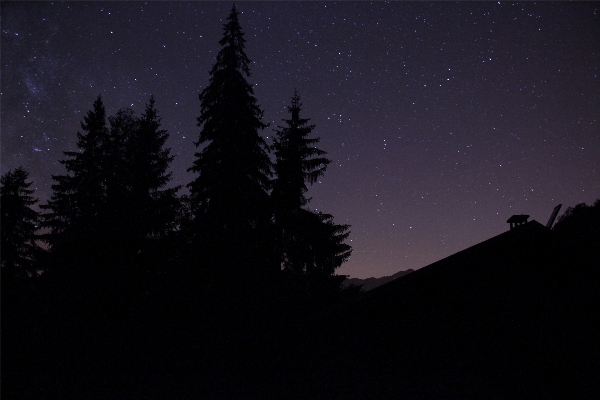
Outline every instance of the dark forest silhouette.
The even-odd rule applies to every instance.
[[[334,224],[333,216],[308,210],[305,192],[330,162],[323,151],[313,148],[319,139],[308,137],[313,127],[302,127],[307,120],[299,118],[299,96],[295,91],[290,109],[291,115],[272,150],[258,133],[267,127],[250,82],[249,60],[244,51],[245,40],[234,5],[227,21],[209,83],[200,94],[199,137],[192,170],[196,177],[187,186],[190,195],[177,195],[181,187],[173,187],[168,170],[173,157],[165,146],[169,134],[162,127],[153,96],[140,117],[127,107],[108,117],[101,95],[97,97],[77,133],[77,150],[64,152],[65,174],[53,176],[52,195],[39,214],[31,208],[36,202],[24,169],[11,170],[2,177],[2,283],[6,324],[12,329],[3,333],[5,343],[20,343],[24,352],[3,352],[3,381],[14,383],[15,393],[33,393],[45,378],[63,382],[65,392],[95,391],[77,379],[121,379],[104,375],[115,373],[110,365],[118,369],[149,359],[144,368],[158,368],[183,357],[193,371],[209,371],[212,377],[222,376],[235,360],[254,359],[251,353],[272,340],[273,328],[343,299],[342,277],[334,273],[352,252],[345,242],[349,226]],[[24,358],[40,361],[26,374],[32,378],[23,379]],[[52,368],[53,362],[62,359],[70,367]],[[181,348],[181,343],[190,343],[190,349]]]
[[[209,83],[200,94],[199,134],[188,195],[172,184],[169,167],[173,159],[153,96],[140,116],[126,107],[107,117],[102,97],[96,97],[77,134],[77,151],[64,152],[65,174],[53,176],[52,197],[35,212],[37,201],[23,167],[4,173],[1,178],[2,288],[2,398],[385,398],[524,397],[575,393],[580,397],[594,397],[593,384],[600,388],[597,335],[600,279],[600,202],[568,208],[551,230],[532,221],[457,254],[364,293],[357,286],[343,287],[344,277],[335,272],[351,254],[348,225],[335,223],[332,215],[310,210],[307,192],[331,163],[303,112],[299,94],[294,90],[287,117],[277,129],[272,147],[259,134],[267,127],[249,81],[249,60],[244,51],[245,40],[234,5],[227,20]]]

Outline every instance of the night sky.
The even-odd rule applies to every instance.
[[[338,272],[358,278],[388,275],[409,268],[417,269],[509,229],[506,220],[513,214],[527,214],[545,225],[555,205],[572,206],[582,202],[591,203],[600,196],[600,3],[416,2],[238,2],[239,19],[245,35],[255,94],[271,126],[261,133],[270,138],[286,111],[295,87],[303,100],[303,115],[316,125],[315,134],[332,161],[323,179],[310,190],[311,207],[334,215],[336,222],[351,224],[352,257]],[[174,184],[188,184],[194,176],[185,171],[191,166],[198,136],[199,93],[207,84],[231,2],[65,2],[1,2],[1,52],[1,173],[21,165],[27,169],[42,202],[50,197],[51,174],[64,174],[62,151],[74,150],[79,123],[101,93],[110,116],[121,107],[131,107],[139,115],[153,93],[164,127],[172,135],[168,143],[176,157],[172,165]]]

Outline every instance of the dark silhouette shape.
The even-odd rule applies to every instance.
[[[204,261],[204,265],[213,264],[209,269],[214,272],[221,270],[230,278],[246,271],[252,276],[265,273],[264,269],[271,263],[272,253],[264,244],[270,242],[270,212],[268,192],[272,167],[266,143],[257,132],[267,126],[262,121],[263,112],[259,107],[251,86],[245,79],[250,76],[249,65],[250,61],[244,51],[245,39],[238,20],[238,13],[234,5],[226,22],[223,27],[224,33],[219,43],[222,47],[211,70],[209,84],[200,94],[200,115],[197,119],[201,130],[196,146],[203,146],[201,151],[195,153],[195,160],[188,170],[199,174],[189,185],[193,223],[189,229],[194,263]]]
[[[510,225],[510,229],[512,229],[517,226],[527,223],[527,219],[529,218],[529,215],[519,214],[521,215],[514,215],[510,217],[507,221]]]
[[[299,94],[295,91],[288,110],[292,117],[284,120],[286,126],[277,129],[273,147],[276,158],[275,167],[276,177],[273,182],[272,200],[277,241],[278,261],[278,269],[297,274],[322,272],[329,276],[351,255],[351,248],[342,242],[348,235],[348,225],[335,225],[332,216],[313,212],[305,209],[310,200],[305,197],[309,184],[313,184],[323,175],[330,160],[324,157],[327,153],[316,146],[320,139],[308,137],[315,125],[308,125],[309,119],[300,118],[301,105]]]
[[[595,237],[600,233],[597,228],[600,223],[600,198],[595,203],[589,206],[584,203],[580,203],[573,207],[568,207],[558,220],[554,226],[553,229],[558,232],[564,232],[565,236]]]
[[[559,232],[560,225],[553,231],[533,220],[497,236],[365,293],[356,301],[344,304],[300,322],[290,330],[302,328],[303,335],[292,344],[281,341],[276,348],[311,373],[300,373],[294,368],[283,369],[279,377],[286,380],[286,388],[300,398],[558,398],[564,397],[597,398],[600,369],[596,360],[600,350],[597,340],[600,274],[597,242],[593,244],[594,230],[580,229],[588,224],[583,221],[596,211],[596,207],[579,207],[580,220],[571,219],[574,231],[586,231],[578,240],[588,245],[578,248]],[[573,249],[593,257],[575,257]],[[593,227],[600,230],[600,220],[596,218]]]
[[[107,145],[110,141],[108,129],[106,125],[106,112],[100,94],[93,104],[93,109],[89,111],[81,124],[82,132],[77,133],[77,147],[80,151],[70,151],[64,152],[66,159],[59,162],[65,166],[66,174],[51,177],[56,183],[52,185],[53,193],[50,200],[39,208],[49,211],[43,215],[42,227],[47,228],[50,232],[43,235],[44,240],[50,245],[50,249],[59,264],[66,268],[74,262],[85,262],[90,259],[102,257],[93,250],[99,248],[98,243],[94,243],[98,238],[103,228],[103,212],[105,203],[105,182],[111,178],[107,174],[107,167],[111,161],[107,156]],[[104,252],[110,250],[103,247]],[[64,258],[68,257],[71,261]]]
[[[298,93],[295,89],[291,104],[288,108],[291,118],[282,120],[286,123],[284,127],[278,126],[273,146],[273,150],[276,156],[275,170],[276,174],[273,184],[272,200],[274,205],[276,218],[299,209],[307,205],[310,200],[305,197],[309,185],[314,184],[325,172],[328,165],[331,161],[325,157],[327,153],[316,147],[321,138],[307,138],[316,125],[308,125],[310,119],[300,118],[301,105]]]
[[[344,276],[335,275],[335,270],[341,266],[351,254],[351,248],[345,242],[349,234],[348,230],[349,226],[335,224],[331,215],[306,209],[310,199],[305,196],[309,185],[314,183],[323,175],[330,160],[325,157],[326,152],[316,147],[320,138],[308,138],[315,125],[308,125],[309,119],[300,117],[301,106],[299,94],[295,90],[291,104],[288,108],[290,119],[284,119],[284,126],[278,126],[272,149],[276,157],[274,169],[276,174],[271,195],[275,235],[274,248],[276,256],[275,270],[283,274],[288,286],[286,298],[295,298],[299,308],[307,310],[320,307],[336,298],[340,291]]]
[[[131,109],[120,109],[114,117],[109,117],[110,125],[110,148],[107,155],[111,162],[107,165],[109,179],[106,183],[106,217],[110,219],[106,224],[110,227],[114,255],[129,259],[156,246],[156,242],[175,229],[176,219],[179,205],[176,194],[180,187],[164,188],[170,182],[172,173],[168,172],[168,168],[174,157],[170,155],[170,149],[164,147],[169,135],[165,130],[160,129],[160,119],[152,95],[141,117],[136,117]]]
[[[162,130],[152,97],[140,119],[129,108],[117,111],[108,124],[100,96],[84,119],[75,152],[65,152],[66,175],[56,176],[44,221],[52,251],[49,260],[26,256],[22,259],[53,271],[49,279],[15,280],[7,292],[2,270],[2,398],[353,398],[597,398],[600,385],[598,330],[600,301],[600,202],[568,208],[551,230],[521,214],[511,230],[363,294],[354,287],[340,292],[341,277],[334,272],[349,255],[348,226],[335,224],[331,215],[307,210],[306,186],[322,175],[329,160],[308,136],[312,128],[300,115],[299,97],[295,92],[286,126],[280,128],[275,146],[277,179],[270,181],[271,165],[266,144],[258,134],[262,113],[247,81],[249,61],[243,51],[244,38],[233,6],[208,87],[201,94],[199,151],[191,170],[199,175],[189,186],[192,194],[175,199],[176,188],[166,189],[170,177],[166,169],[173,158],[164,146],[168,134]],[[30,237],[34,215],[26,211],[33,201],[25,173],[15,186],[21,188],[21,218],[5,204],[5,177],[2,183],[2,257],[5,261],[5,223],[28,222],[23,238]]]
[[[39,222],[39,214],[31,208],[39,200],[33,197],[34,189],[29,189],[33,182],[27,182],[29,173],[22,167],[4,173],[0,180],[1,187],[0,191],[1,201],[1,257],[2,279],[23,278],[29,276],[36,276],[35,265],[41,250],[35,241]]]
[[[49,244],[56,263],[65,266],[101,264],[110,265],[113,269],[123,261],[132,261],[132,257],[140,253],[141,249],[150,247],[147,242],[151,238],[161,237],[174,228],[178,204],[176,193],[179,187],[164,189],[172,177],[166,170],[173,159],[169,150],[163,148],[169,134],[160,128],[160,120],[156,110],[153,96],[140,119],[129,109],[122,109],[109,118],[110,127],[106,127],[106,115],[101,96],[99,95],[81,125],[84,133],[78,133],[77,152],[64,152],[68,159],[61,161],[67,171],[67,175],[53,176],[54,181],[52,198],[40,208],[51,211],[44,215],[43,225],[51,231],[43,237]]]
[[[546,227],[550,229],[554,223],[554,222],[559,211],[562,205],[560,204],[554,208],[550,218],[549,219],[546,225]]]
[[[570,251],[573,262],[579,264],[588,265],[598,270],[600,265],[600,198],[593,204],[588,206],[584,202],[573,207],[568,207],[558,220],[554,225],[553,230],[561,239],[565,246],[565,251]]]

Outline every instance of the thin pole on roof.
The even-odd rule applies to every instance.
[[[546,227],[550,229],[551,228],[560,209],[562,205],[563,204],[558,204],[554,209],[549,220],[548,221],[546,225]]]

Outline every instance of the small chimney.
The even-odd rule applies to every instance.
[[[527,219],[529,218],[529,215],[519,214],[521,215],[514,215],[510,217],[507,221],[510,225],[510,226],[511,231],[514,227],[527,223]]]

